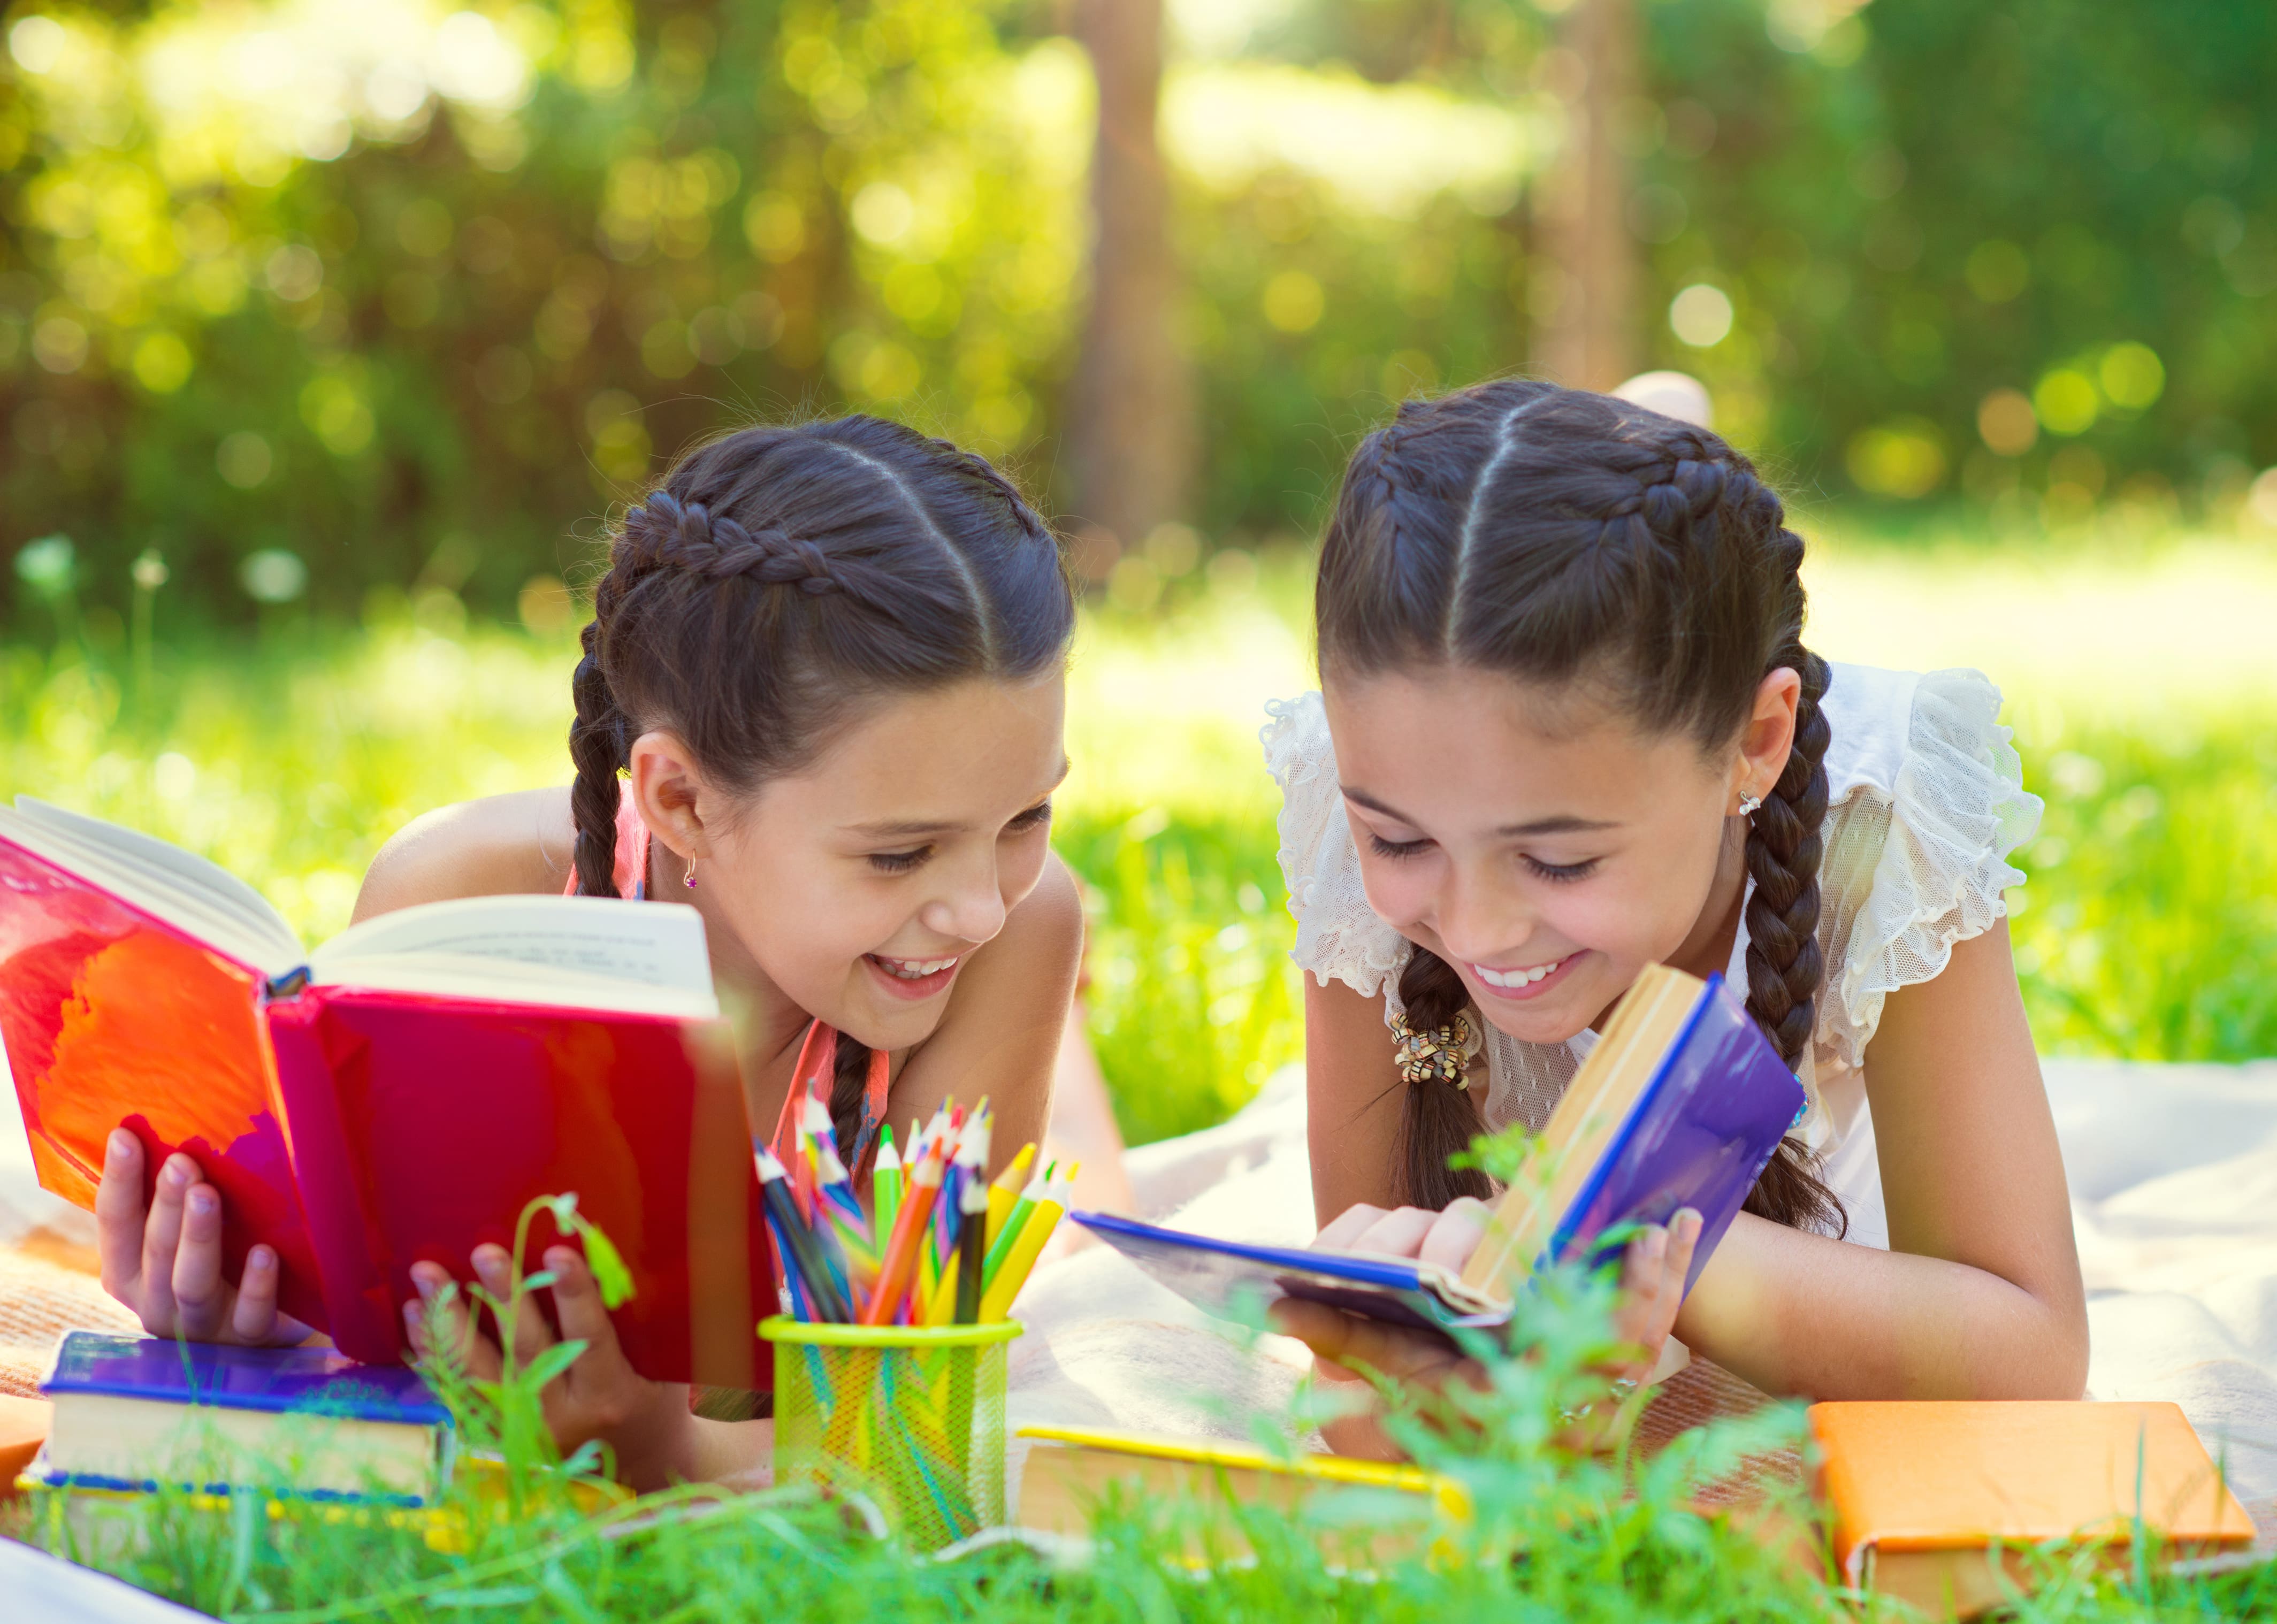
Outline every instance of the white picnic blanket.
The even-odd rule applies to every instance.
[[[2092,1398],[2175,1400],[2217,1453],[2227,1452],[2234,1485],[2248,1502],[2277,1497],[2277,1061],[2235,1067],[2052,1060],[2043,1062],[2073,1195],[2075,1223],[2090,1299]],[[1014,1348],[1012,1410],[1015,1425],[1062,1423],[1236,1436],[1285,1403],[1307,1358],[1300,1346],[1268,1337],[1254,1355],[1239,1350],[1189,1306],[1104,1247],[1092,1247],[1040,1270],[1024,1294],[1020,1314],[1030,1332]],[[1141,1216],[1203,1233],[1300,1245],[1313,1232],[1301,1069],[1290,1068],[1227,1125],[1131,1152],[1131,1169]]]

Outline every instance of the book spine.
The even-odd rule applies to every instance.
[[[365,1363],[393,1363],[400,1361],[405,1337],[388,1285],[385,1241],[365,1209],[359,1168],[340,1116],[334,1068],[354,1057],[334,1054],[323,989],[308,989],[290,996],[264,998],[263,1011],[270,1081],[317,1264],[330,1332],[341,1353]]]
[[[1709,978],[1683,1023],[1657,1063],[1650,1079],[1637,1094],[1619,1126],[1607,1142],[1598,1161],[1557,1222],[1542,1258],[1534,1265],[1570,1261],[1622,1214],[1599,1210],[1615,1171],[1633,1153],[1639,1127],[1656,1109],[1708,1016],[1721,1006],[1721,975]]]

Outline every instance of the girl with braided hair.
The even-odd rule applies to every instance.
[[[1006,480],[980,458],[871,416],[735,432],[689,454],[616,528],[575,673],[571,787],[491,797],[422,816],[384,847],[366,878],[356,917],[450,897],[560,891],[692,905],[704,919],[721,1004],[733,1019],[751,1119],[764,1129],[778,1121],[803,1042],[819,1021],[835,1036],[833,1113],[845,1161],[859,1168],[880,1120],[927,1117],[951,1090],[993,1097],[999,1159],[1044,1132],[1055,1052],[1076,979],[1083,923],[1075,884],[1047,848],[1051,793],[1065,774],[1062,672],[1074,604],[1055,540]],[[276,1261],[257,1250],[236,1288],[219,1280],[220,1198],[187,1156],[170,1158],[146,1217],[133,1136],[115,1135],[97,1203],[106,1282],[156,1332],[229,1341],[298,1340],[306,1332],[275,1314]],[[546,1255],[561,1332],[590,1346],[546,1391],[547,1416],[563,1449],[605,1438],[628,1484],[739,1476],[765,1459],[766,1425],[692,1414],[689,1391],[643,1381],[625,1362],[583,1259],[565,1247]],[[510,1259],[496,1246],[476,1253],[473,1271],[503,1297]],[[554,1338],[535,1310],[511,1331],[525,1361]],[[471,1369],[494,1374],[499,1353],[461,1320]],[[421,1264],[414,1280],[430,1297],[449,1276]]]
[[[1463,1262],[1482,1227],[1486,1180],[1447,1164],[1474,1134],[1521,1121],[1539,1129],[1618,998],[1650,962],[1726,977],[1807,1089],[1812,1105],[1685,1300],[1697,1213],[1639,1234],[1625,1259],[1621,1325],[1642,1375],[1672,1334],[1765,1390],[1825,1398],[2080,1396],[2088,1344],[2063,1172],[2008,951],[2003,892],[2023,877],[2005,861],[2037,823],[1990,683],[1974,671],[1915,675],[1829,664],[1803,644],[1802,543],[1749,461],[1712,434],[1620,400],[1531,381],[1504,381],[1405,406],[1353,455],[1322,545],[1315,609],[1323,693],[1275,706],[1266,754],[1284,793],[1282,853],[1307,983],[1308,1133],[1321,1242]],[[1325,1358],[1431,1380],[1456,1362],[1375,1323],[1291,1301],[1285,1324]]]

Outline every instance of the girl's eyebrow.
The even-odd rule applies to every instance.
[[[1576,815],[1564,814],[1501,827],[1495,832],[1504,838],[1527,838],[1566,833],[1599,831],[1618,826],[1611,821],[1586,819]],[[1340,785],[1344,797],[1363,807],[1416,828],[1423,826],[1398,810],[1361,791]]]
[[[942,820],[910,820],[867,823],[845,826],[848,832],[868,839],[920,839],[938,835],[962,831],[969,826],[963,823]]]
[[[845,832],[865,839],[923,839],[940,835],[964,832],[971,827],[970,823],[943,819],[919,819],[887,821],[842,826]],[[1071,763],[1064,757],[1052,785],[1035,804],[1041,804],[1065,779],[1070,769]]]

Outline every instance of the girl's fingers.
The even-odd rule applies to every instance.
[[[103,1170],[97,1189],[95,1206],[103,1286],[111,1296],[132,1306],[138,1304],[147,1213],[142,1190],[143,1152],[140,1142],[131,1132],[120,1127],[108,1135]]]
[[[544,1267],[557,1277],[552,1290],[563,1340],[584,1340],[588,1348],[577,1362],[588,1370],[598,1364],[624,1363],[612,1322],[586,1262],[573,1248],[555,1246],[544,1254]]]
[[[501,1325],[501,1332],[511,1337],[516,1362],[526,1365],[556,1340],[541,1311],[535,1292],[522,1294],[511,1327]],[[476,1248],[470,1259],[474,1270],[492,1298],[500,1304],[507,1302],[513,1286],[512,1259],[504,1247],[487,1245]]]
[[[194,1184],[184,1196],[182,1229],[173,1261],[171,1282],[179,1331],[188,1340],[214,1340],[223,1328],[228,1301],[222,1278],[222,1209],[220,1194],[209,1184]]]
[[[1673,1295],[1680,1301],[1703,1226],[1702,1216],[1695,1210],[1688,1208],[1679,1210],[1672,1219],[1664,1269]]]
[[[254,1346],[270,1341],[280,1330],[277,1302],[281,1272],[275,1252],[266,1245],[255,1245],[248,1251],[229,1318],[229,1332],[239,1340]]]
[[[177,1313],[171,1283],[185,1216],[183,1204],[189,1187],[199,1180],[199,1171],[193,1158],[176,1153],[161,1166],[144,1231],[141,1264],[141,1301],[138,1306],[146,1329],[156,1335],[171,1335],[176,1329]]]
[[[1656,1293],[1660,1284],[1670,1237],[1668,1229],[1660,1226],[1646,1226],[1631,1239],[1625,1257],[1622,1283],[1625,1290],[1642,1297]]]
[[[1432,1210],[1404,1206],[1382,1217],[1350,1244],[1350,1249],[1405,1257],[1414,1257],[1439,1214]]]
[[[1275,1330],[1305,1342],[1320,1357],[1349,1368],[1365,1368],[1391,1377],[1411,1377],[1436,1373],[1452,1362],[1443,1347],[1371,1318],[1347,1314],[1321,1303],[1286,1297],[1274,1304],[1270,1313]]]
[[[1417,1255],[1420,1262],[1431,1263],[1453,1271],[1460,1271],[1476,1250],[1491,1215],[1487,1204],[1472,1197],[1458,1198],[1436,1217],[1420,1245]]]
[[[462,1293],[444,1291],[452,1280],[448,1271],[432,1262],[415,1263],[410,1271],[425,1317],[424,1337],[430,1348],[437,1345],[455,1348],[459,1362],[469,1376],[479,1380],[496,1380],[503,1364],[495,1346],[477,1331],[474,1315]]]
[[[1352,1241],[1385,1216],[1384,1210],[1360,1203],[1347,1210],[1320,1232],[1313,1244],[1315,1248],[1341,1249],[1349,1248]]]

